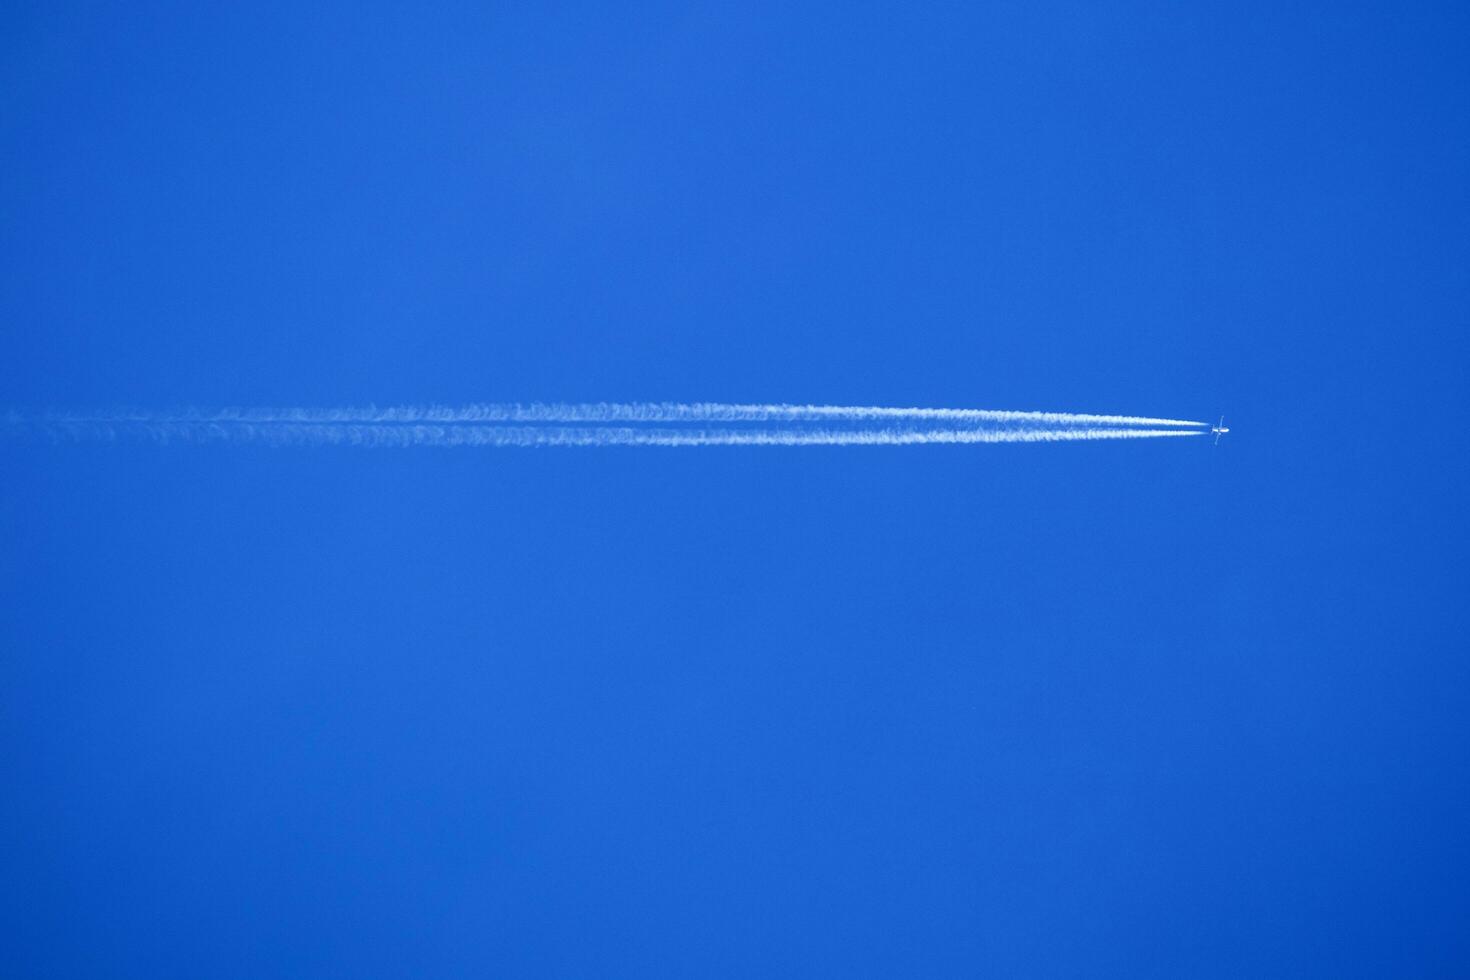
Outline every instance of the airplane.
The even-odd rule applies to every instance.
[[[1218,445],[1219,440],[1222,435],[1229,433],[1230,429],[1223,426],[1223,416],[1221,416],[1219,424],[1217,426],[1211,427],[1211,432],[1216,435],[1215,445]]]

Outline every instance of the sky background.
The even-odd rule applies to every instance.
[[[0,18],[0,409],[645,400],[917,405],[1228,418],[1224,441],[808,449],[405,450],[0,442],[0,972],[7,976],[1453,976],[1470,969],[1470,768],[1465,427],[1470,304],[1470,17],[1464,4],[1028,3],[988,4],[236,5],[7,3]]]

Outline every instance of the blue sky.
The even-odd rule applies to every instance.
[[[9,976],[515,975],[1451,975],[1465,971],[1467,762],[1465,372],[1470,304],[1470,23],[1459,5],[1102,4],[461,6],[102,4],[8,4],[0,44],[0,407],[331,405],[557,400],[753,401],[1094,411],[1229,421],[1227,439],[1049,446],[545,451],[0,444],[0,827],[0,971]]]

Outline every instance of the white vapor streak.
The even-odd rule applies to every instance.
[[[448,424],[522,422],[533,423],[697,422],[791,422],[868,423],[934,421],[960,424],[993,423],[1047,427],[1094,426],[1121,427],[1126,426],[1208,428],[1208,423],[1134,416],[970,409],[710,403],[614,403],[554,404],[479,404],[460,407],[422,406],[311,409],[307,408],[227,408],[215,410],[188,409],[173,413],[130,411],[49,414],[45,420],[58,423],[77,422],[162,424],[173,423],[335,423]]]
[[[1194,436],[1204,434],[1193,430],[1128,428],[1006,429],[941,428],[801,429],[662,429],[658,428],[415,424],[228,421],[105,421],[93,419],[85,421],[49,422],[41,427],[54,435],[80,439],[142,438],[158,442],[204,442],[253,443],[275,446],[451,447],[632,446],[681,447],[728,446],[831,446],[1018,443],[1061,442]]]

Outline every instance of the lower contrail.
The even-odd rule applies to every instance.
[[[134,439],[164,443],[251,443],[271,446],[452,447],[592,447],[633,446],[680,447],[745,446],[883,446],[955,444],[1038,443],[1202,436],[1202,430],[1178,429],[1080,427],[1056,429],[1039,428],[911,427],[798,428],[768,427],[669,427],[465,424],[313,423],[286,422],[100,421],[48,422],[39,428],[54,437],[83,441]]]

